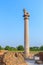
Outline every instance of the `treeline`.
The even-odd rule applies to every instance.
[[[21,45],[19,45],[19,46],[15,48],[16,47],[6,46],[4,47],[0,46],[0,50],[4,50],[13,51],[24,51],[24,47]]]
[[[41,47],[30,47],[30,50],[33,51],[43,51],[43,46],[39,46]]]
[[[0,45],[0,50],[4,50],[13,51],[24,51],[24,47],[21,45],[19,45],[19,46],[15,48],[16,47],[6,46],[5,47],[5,48],[1,46]],[[30,47],[30,51],[43,51],[43,46],[39,46],[41,47]]]

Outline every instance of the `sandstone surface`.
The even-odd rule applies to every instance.
[[[8,52],[10,51],[6,52],[1,55],[0,56],[0,65],[27,65],[24,59],[23,54],[24,53],[16,52]]]

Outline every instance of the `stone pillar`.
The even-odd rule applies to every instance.
[[[28,12],[24,9],[24,53],[26,60],[29,56],[29,38],[28,31],[29,33],[28,24],[28,17],[30,16]]]

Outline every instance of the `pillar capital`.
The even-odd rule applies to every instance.
[[[23,14],[24,19],[28,19],[29,16],[30,18],[30,14],[25,10],[27,9],[23,9],[24,15]]]

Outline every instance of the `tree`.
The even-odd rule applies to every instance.
[[[5,49],[6,50],[11,50],[11,47],[10,46],[6,46]]]
[[[17,50],[23,51],[24,49],[25,48],[21,45],[20,44],[17,48]]]
[[[0,50],[2,50],[2,47],[0,45]]]
[[[40,50],[43,51],[43,46],[42,47],[41,45]]]
[[[13,47],[7,46],[6,45],[5,50],[12,51],[16,51],[17,49]]]
[[[30,50],[33,51],[39,51],[40,50],[39,47],[30,47]]]

